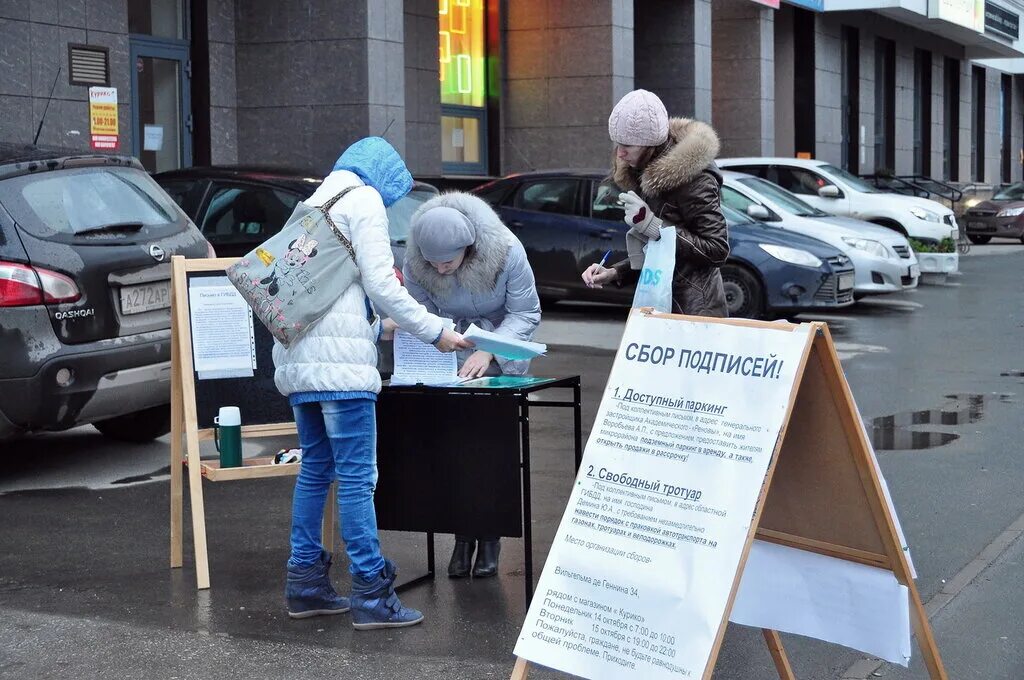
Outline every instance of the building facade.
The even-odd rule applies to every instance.
[[[1016,0],[567,0],[23,0],[0,5],[0,140],[86,148],[115,136],[118,150],[139,156],[150,171],[205,164],[277,165],[325,172],[346,144],[364,135],[384,135],[402,151],[417,176],[490,176],[545,167],[607,167],[611,152],[606,117],[619,97],[638,86],[660,94],[671,113],[711,121],[722,136],[724,155],[815,156],[858,173],[917,174],[955,182],[996,184],[1024,178],[1024,41],[1019,33],[1024,4]],[[98,103],[116,89],[116,134]]]

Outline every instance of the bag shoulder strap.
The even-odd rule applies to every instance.
[[[356,257],[353,244],[341,231],[334,222],[329,212],[335,203],[351,191],[362,185],[355,185],[346,188],[320,206],[318,208],[322,213],[327,224],[336,237],[346,249],[349,253],[354,263]]]
[[[360,185],[353,185],[346,188],[331,198],[319,208],[325,212],[330,210],[338,200],[342,198],[347,194],[354,189],[359,188]]]

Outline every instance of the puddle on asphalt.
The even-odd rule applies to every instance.
[[[897,450],[922,450],[940,447],[958,439],[960,436],[956,434],[940,432],[920,432],[904,429],[896,429],[881,427],[873,425],[872,434],[872,442],[876,451]]]
[[[941,431],[918,430],[914,428],[928,425],[955,426],[975,423],[982,419],[987,405],[994,400],[1005,403],[1012,403],[1012,394],[954,394],[946,396],[947,401],[937,409],[911,411],[873,418],[871,422],[871,438],[875,450],[921,450],[935,448],[948,444],[960,438],[959,434]]]

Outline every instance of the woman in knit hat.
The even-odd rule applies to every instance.
[[[412,297],[438,316],[453,319],[458,332],[464,332],[469,325],[521,340],[530,341],[540,321],[540,305],[534,276],[522,245],[486,202],[472,195],[447,192],[428,201],[413,215],[403,271],[405,283]],[[474,537],[459,535],[447,570],[450,577],[459,578],[472,574],[475,578],[495,576],[501,544],[496,536]],[[528,371],[529,361],[511,360],[481,351],[462,350],[458,352],[459,376],[471,378],[484,376],[521,375]],[[486,446],[480,443],[480,455],[486,455]],[[473,446],[475,442],[460,442],[461,446]],[[470,570],[475,550],[476,558]]]
[[[684,314],[718,317],[727,317],[727,306],[719,267],[726,262],[729,252],[727,225],[720,208],[722,177],[714,162],[720,147],[717,135],[708,124],[687,118],[669,118],[663,102],[655,95],[645,90],[636,90],[625,95],[614,108],[609,119],[609,134],[615,146],[612,179],[623,192],[619,197],[625,208],[624,220],[631,227],[626,237],[628,258],[608,268],[594,263],[582,275],[587,286],[598,287],[613,282],[620,284],[636,282],[643,267],[645,243],[661,238],[661,227],[674,226],[676,235],[676,259],[673,280],[673,311]]]

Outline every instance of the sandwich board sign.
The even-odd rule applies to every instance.
[[[530,662],[593,680],[711,678],[729,619],[762,628],[780,678],[794,678],[777,630],[803,634],[855,647],[905,665],[909,658],[911,621],[932,679],[946,677],[899,535],[895,516],[826,325],[819,323],[792,324],[680,316],[635,309],[627,324],[570,497],[517,643],[513,680],[526,679]],[[862,619],[869,602],[874,618]]]

